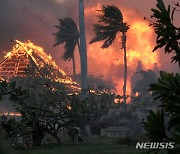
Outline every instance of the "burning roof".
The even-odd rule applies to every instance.
[[[46,54],[44,51],[44,49],[40,47],[33,44],[32,42],[28,41],[24,43],[20,41],[16,40],[16,44],[13,46],[13,50],[7,53],[6,52],[5,58],[0,64],[0,76],[5,79],[9,81],[12,77],[21,76],[25,76],[29,75],[34,76],[40,76],[54,80],[71,86],[71,88],[78,90],[80,89],[78,84],[71,79],[71,78],[67,76],[65,72],[53,61],[51,56]]]

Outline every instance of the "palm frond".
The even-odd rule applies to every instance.
[[[65,50],[63,55],[63,59],[65,60],[69,60],[73,57],[74,53],[75,47],[77,44],[79,40],[79,32],[76,24],[73,19],[69,18],[65,18],[63,19],[59,19],[59,24],[58,26],[54,26],[58,29],[58,32],[53,34],[54,36],[55,34],[55,41],[54,46],[56,46],[60,44],[64,44],[64,48]]]
[[[167,9],[163,1],[158,1],[157,5],[157,9],[151,9],[153,13],[154,14],[150,17],[156,20],[155,21],[151,21],[151,24],[149,25],[153,26],[154,29],[156,34],[157,34],[156,44],[157,44],[155,48],[154,47],[153,52],[160,48],[165,47],[165,53],[170,53],[175,52],[175,56],[173,57],[172,58],[172,62],[178,62],[180,67],[180,48],[179,43],[180,37],[179,32],[180,34],[180,29],[176,27],[175,26],[173,23],[173,18],[175,9],[172,9],[171,11],[171,7],[172,6],[168,5]]]
[[[122,13],[119,8],[115,7],[117,6],[112,6],[106,5],[108,6],[103,6],[101,13],[102,11],[102,15],[99,16],[100,22],[109,23],[111,23],[113,21],[118,22],[122,22],[123,24],[123,17]]]
[[[158,110],[156,113],[151,110],[149,110],[149,115],[147,117],[147,121],[145,122],[143,122],[143,126],[146,132],[146,134],[151,141],[159,141],[157,142],[163,141],[167,138],[165,130],[164,115],[164,113],[163,112]]]
[[[63,59],[66,61],[72,60],[70,59],[73,57],[76,44],[76,42],[72,41],[67,41],[64,46],[65,50],[64,54],[63,55]]]
[[[95,36],[91,39],[90,44],[95,42],[104,41],[103,46],[102,44],[101,48],[108,48],[114,41],[118,32],[126,32],[129,28],[129,27],[126,22],[125,24],[123,21],[123,17],[121,11],[115,6],[103,6],[102,11],[101,9],[102,14],[98,16],[99,19],[98,24],[94,24],[93,26],[94,28]]]

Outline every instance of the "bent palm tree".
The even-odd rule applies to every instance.
[[[76,24],[73,19],[69,18],[64,18],[66,19],[59,19],[59,26],[56,26],[56,28],[58,28],[59,32],[52,34],[55,35],[55,42],[54,46],[56,46],[63,43],[65,44],[64,47],[65,50],[63,55],[63,59],[66,61],[68,61],[72,59],[73,65],[73,72],[74,76],[76,75],[75,62],[74,54],[75,48],[75,47],[79,42],[79,32]],[[78,46],[79,48],[79,45]]]
[[[101,9],[102,14],[98,16],[99,20],[99,24],[95,24],[93,25],[94,27],[95,37],[89,42],[92,43],[102,41],[104,41],[103,46],[102,44],[101,48],[108,48],[114,41],[116,37],[117,33],[121,32],[122,34],[122,47],[124,50],[124,78],[123,95],[125,105],[126,103],[126,91],[127,73],[127,68],[126,49],[126,33],[129,28],[129,24],[128,26],[127,23],[123,22],[123,16],[120,10],[115,6],[103,6],[102,11]]]

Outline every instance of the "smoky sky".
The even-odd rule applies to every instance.
[[[65,67],[70,68],[71,64],[67,62],[63,62],[61,59],[62,51],[63,50],[62,46],[57,47],[53,48],[54,41],[54,37],[52,34],[58,30],[53,26],[58,24],[58,18],[71,17],[75,20],[78,26],[78,0],[0,0],[0,52],[1,50],[0,57],[4,57],[2,51],[7,50],[5,51],[11,50],[15,39],[22,41],[30,40],[36,44],[43,47],[47,53],[50,53],[55,61],[65,69],[71,71]],[[124,11],[129,9],[133,10],[137,17],[141,18],[143,20],[144,15],[148,17],[151,15],[151,8],[155,7],[156,0],[85,0],[85,7],[91,7],[96,6],[98,2],[103,5],[116,5],[124,7]],[[169,71],[173,71],[177,72],[178,68],[176,64],[170,64],[170,56],[167,55],[166,56],[162,50],[159,54],[161,58],[159,60],[161,64],[161,69],[165,69]],[[86,20],[86,24],[87,44],[92,34],[92,24],[90,20]],[[171,0],[165,0],[166,3],[171,3]],[[179,22],[176,14],[175,22]],[[78,56],[76,61],[79,61]]]
[[[9,50],[12,48],[12,44],[13,44],[12,40],[18,39],[22,41],[30,40],[41,46],[42,46],[47,50],[45,51],[53,52],[49,50],[53,50],[52,46],[53,42],[53,38],[52,34],[57,31],[54,27],[54,25],[58,24],[57,18],[62,18],[65,16],[70,16],[67,10],[68,10],[68,5],[66,6],[58,4],[51,0],[0,0],[0,49],[3,50]]]

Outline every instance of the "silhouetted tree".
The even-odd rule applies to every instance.
[[[27,78],[17,77],[12,80],[15,81],[17,87],[21,87],[27,92],[23,95],[21,96],[20,97],[18,92],[13,94],[11,94],[11,99],[18,112],[21,113],[22,117],[22,123],[23,123],[25,127],[30,127],[32,131],[31,131],[33,139],[33,144],[34,146],[38,146],[40,145],[43,138],[45,132],[49,134],[56,139],[58,143],[61,143],[60,137],[58,136],[58,132],[64,127],[67,125],[66,120],[67,122],[67,117],[66,113],[68,109],[67,107],[68,103],[67,104],[68,96],[67,91],[64,84],[53,81],[52,80],[35,76],[37,77],[25,77]]]
[[[76,75],[75,60],[74,53],[76,45],[78,45],[79,48],[79,32],[76,24],[73,19],[69,18],[64,18],[66,19],[59,19],[59,26],[56,26],[57,29],[58,27],[58,32],[54,34],[55,36],[55,42],[54,46],[56,46],[63,43],[65,44],[64,47],[65,51],[63,55],[63,59],[66,61],[68,61],[72,59],[73,65],[73,72],[74,76]]]
[[[91,43],[102,41],[104,41],[103,46],[102,44],[101,48],[108,48],[114,41],[118,32],[122,33],[122,47],[124,50],[124,78],[123,95],[125,105],[126,103],[126,91],[127,73],[127,68],[126,49],[126,32],[128,31],[129,27],[123,20],[123,16],[121,11],[120,10],[120,9],[115,6],[103,6],[102,11],[101,9],[102,14],[98,16],[99,19],[98,24],[94,24],[94,28],[95,36],[90,42]]]
[[[153,13],[154,14],[150,17],[156,20],[154,21],[148,20],[150,21],[150,25],[154,27],[155,32],[157,35],[156,43],[157,43],[156,47],[152,50],[155,51],[160,48],[165,47],[165,53],[175,53],[175,56],[172,57],[172,63],[173,61],[178,63],[180,68],[180,47],[179,43],[180,37],[180,28],[176,27],[173,22],[174,14],[175,10],[176,12],[176,7],[171,10],[171,6],[169,4],[167,9],[165,6],[163,0],[158,0],[157,7],[157,9],[151,9]]]

